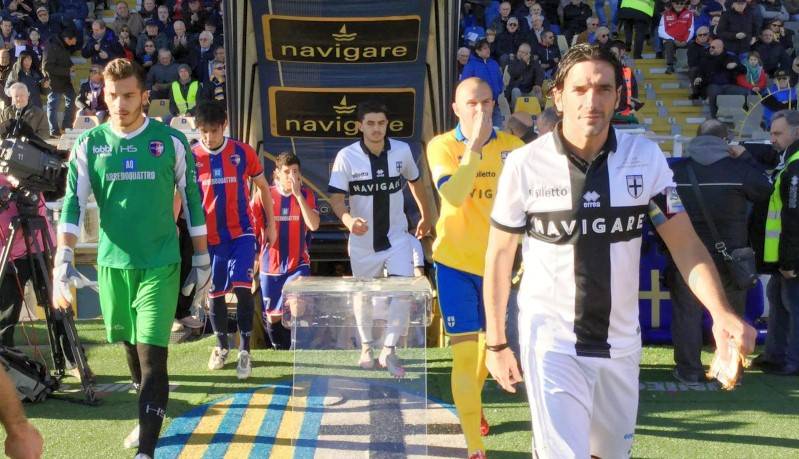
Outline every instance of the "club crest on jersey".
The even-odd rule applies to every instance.
[[[230,160],[233,165],[237,165],[241,162],[241,158],[240,155],[236,154],[232,154],[230,157]]]
[[[149,144],[149,151],[153,157],[160,157],[164,152],[164,143],[160,141],[151,141]]]
[[[643,175],[627,175],[626,178],[627,186],[627,190],[630,195],[634,198],[640,197],[643,192]]]
[[[397,161],[395,162],[396,172],[399,174],[401,172],[402,168],[402,161]]]

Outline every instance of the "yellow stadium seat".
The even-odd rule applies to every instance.
[[[516,103],[514,109],[514,113],[520,111],[529,113],[531,115],[535,116],[540,114],[542,110],[540,103],[537,97],[533,96],[522,96],[517,98]]]
[[[170,115],[169,104],[169,99],[155,99],[150,101],[150,105],[148,111],[148,116],[153,117],[166,117]]]
[[[184,131],[195,130],[194,117],[188,116],[179,116],[172,118],[169,125],[173,128]]]

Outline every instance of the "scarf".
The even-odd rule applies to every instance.
[[[753,66],[747,62],[745,65],[746,71],[746,75],[747,81],[751,84],[755,85],[758,83],[759,79],[762,69],[762,65],[755,65]]]

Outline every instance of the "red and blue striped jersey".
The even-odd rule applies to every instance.
[[[311,232],[307,227],[303,218],[300,204],[292,194],[286,195],[281,193],[277,186],[270,187],[273,204],[272,216],[275,220],[277,239],[271,246],[265,248],[265,244],[261,244],[260,270],[262,274],[271,275],[285,274],[294,271],[297,267],[310,264],[309,249],[311,237]],[[265,221],[264,211],[259,201],[253,199],[253,211],[259,230]],[[309,206],[315,211],[317,211],[315,194],[309,188],[302,187],[301,192]]]
[[[252,214],[249,205],[249,184],[247,179],[263,174],[263,167],[253,148],[246,144],[226,137],[221,149],[210,151],[198,142],[192,149],[196,165],[197,179],[202,196],[202,202],[205,213],[209,244],[214,245],[231,240],[243,235],[253,234]]]

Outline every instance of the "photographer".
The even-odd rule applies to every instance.
[[[30,95],[27,87],[24,83],[16,82],[10,86],[8,92],[11,99],[11,105],[5,108],[0,114],[0,138],[5,138],[14,135],[31,137],[32,134],[43,140],[49,138],[49,125],[44,111],[40,108],[30,103]],[[17,126],[18,122],[22,125]]]

